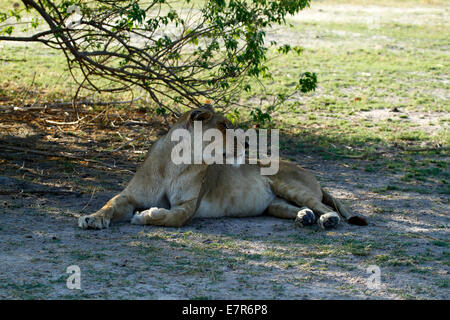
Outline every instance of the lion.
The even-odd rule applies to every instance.
[[[303,227],[317,224],[324,229],[335,228],[342,218],[350,224],[367,225],[365,218],[352,212],[340,202],[323,189],[313,174],[294,163],[280,160],[278,172],[273,175],[262,175],[260,171],[261,164],[207,164],[203,162],[196,164],[174,164],[171,160],[172,150],[176,143],[171,138],[171,132],[182,127],[192,132],[194,121],[201,121],[203,130],[217,129],[223,132],[232,126],[231,122],[221,114],[217,112],[209,105],[204,106],[184,113],[166,134],[152,145],[144,162],[138,169],[126,188],[107,202],[102,208],[93,214],[81,216],[78,221],[79,227],[85,229],[97,229],[108,228],[113,221],[129,221],[133,224],[172,227],[181,227],[190,222],[192,218],[248,217],[266,214],[279,218],[294,220],[296,225]]]

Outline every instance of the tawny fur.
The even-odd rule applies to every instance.
[[[338,213],[348,222],[361,225],[367,224],[363,218],[353,214],[337,200],[323,190],[317,180],[311,173],[297,165],[286,161],[279,161],[279,172],[272,176],[264,176],[260,174],[260,164],[245,164],[237,167],[232,165],[208,165],[204,164],[176,165],[171,161],[171,150],[176,143],[170,140],[172,131],[178,128],[184,128],[192,131],[193,121],[202,121],[203,129],[216,128],[223,130],[231,125],[228,120],[210,108],[201,108],[186,113],[177,121],[168,133],[156,142],[149,151],[147,158],[124,190],[110,200],[96,213],[80,217],[79,226],[84,229],[90,228],[97,229],[106,228],[114,221],[130,221],[135,224],[157,225],[171,227],[182,227],[194,217],[244,217],[261,215],[266,212],[274,217],[302,220],[297,224],[304,225],[314,223],[316,219],[303,219],[310,208],[316,215],[318,224],[324,228],[335,227],[340,219]]]

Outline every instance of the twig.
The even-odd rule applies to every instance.
[[[22,111],[39,110],[48,108],[73,106],[73,102],[61,102],[59,103],[44,103],[33,105],[28,104],[23,106],[24,107],[19,107],[14,105],[6,106],[0,106],[0,108],[7,110]],[[124,101],[86,101],[80,101],[76,102],[76,105],[86,105],[99,106],[110,105],[129,104],[138,100],[142,97],[141,96],[132,100]]]
[[[144,130],[143,132],[142,132],[137,136],[123,144],[117,148],[111,151],[111,153],[112,153],[116,152],[120,150],[134,141],[142,136],[145,132]]]
[[[85,118],[86,118],[86,116],[81,118],[80,117],[77,121],[67,122],[61,122],[50,120],[45,119],[45,122],[50,124],[59,125],[73,125],[77,124],[82,120]]]
[[[93,198],[94,195],[96,191],[97,187],[94,187],[89,200],[86,204],[80,211],[80,213],[84,211],[90,203]]]
[[[0,146],[7,149],[26,152],[41,155],[52,157],[60,157],[70,159],[79,160],[98,164],[110,168],[121,168],[116,166],[112,166],[106,163],[97,160],[84,158],[79,156],[69,154],[57,153],[53,153],[25,148],[7,145],[0,144]],[[130,170],[122,169],[128,171],[132,172]]]
[[[0,195],[23,194],[50,194],[73,195],[79,195],[82,193],[78,192],[69,191],[55,190],[0,190]]]
[[[42,176],[43,176],[43,169],[41,173],[34,169],[28,168],[25,167],[25,163],[24,160],[22,166],[18,165],[14,163],[11,163],[12,166],[18,168],[20,170],[26,171],[31,173],[35,175]]]
[[[146,121],[127,120],[122,124],[126,126],[135,125],[141,125],[143,126],[149,125],[153,124]]]

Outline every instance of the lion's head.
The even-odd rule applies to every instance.
[[[184,113],[173,126],[169,133],[172,141],[180,141],[180,138],[186,139],[175,146],[172,155],[177,156],[182,148],[184,152],[190,152],[191,163],[200,164],[198,163],[209,164],[215,163],[224,164],[238,164],[243,163],[243,159],[245,155],[245,141],[238,140],[234,135],[234,126],[227,118],[220,113],[216,112],[210,104],[206,104],[203,106]],[[188,160],[186,157],[183,163]]]

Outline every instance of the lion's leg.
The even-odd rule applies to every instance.
[[[280,197],[294,203],[300,207],[304,206],[311,209],[311,210],[320,217],[317,222],[321,228],[331,228],[336,227],[340,220],[339,215],[330,207],[329,207],[321,202],[322,195],[321,191],[314,193],[309,190],[299,183],[295,181],[292,181],[287,183],[283,183],[282,187],[273,186],[275,193]]]
[[[80,217],[78,223],[79,227],[86,229],[90,228],[95,229],[100,229],[109,227],[111,221],[115,221],[126,220],[131,218],[135,208],[135,206],[129,197],[121,193],[122,194],[117,195],[108,201],[100,210],[93,214]]]
[[[170,210],[167,209],[154,207],[136,214],[133,217],[131,221],[132,224],[145,225],[153,225],[171,227],[180,227],[186,224],[191,220],[195,213],[195,209],[197,199],[193,199],[174,206],[172,206]]]
[[[321,202],[321,199],[318,199],[318,196],[312,194],[304,191],[295,192],[295,188],[294,190],[290,191],[287,199],[299,205],[308,207],[315,213],[319,216],[317,222],[321,228],[331,228],[336,227],[340,220],[339,215],[331,208]]]
[[[179,176],[178,176],[176,184],[171,186],[166,195],[170,205],[170,209],[154,207],[136,214],[132,218],[131,223],[141,225],[154,225],[170,227],[180,227],[188,223],[194,216],[199,204],[197,200],[202,198],[203,190],[201,189],[204,176],[196,171]]]
[[[283,199],[279,198],[275,198],[269,205],[267,209],[267,213],[275,217],[286,219],[295,219],[296,224],[300,226],[305,226],[312,225],[316,222],[316,218],[312,210],[306,207],[301,208],[290,203]]]
[[[332,228],[336,227],[340,221],[339,214],[329,207],[325,205],[319,200],[315,198],[307,202],[307,206],[311,208],[313,211],[319,215],[317,222],[321,228],[325,229]]]
[[[280,162],[280,169],[277,174],[271,177],[271,186],[274,193],[279,197],[287,200],[300,207],[306,206],[311,209],[315,214],[319,216],[318,223],[322,228],[331,228],[336,226],[340,220],[339,215],[331,208],[322,203],[323,194],[319,183],[315,177],[311,173],[295,164],[287,162]]]

